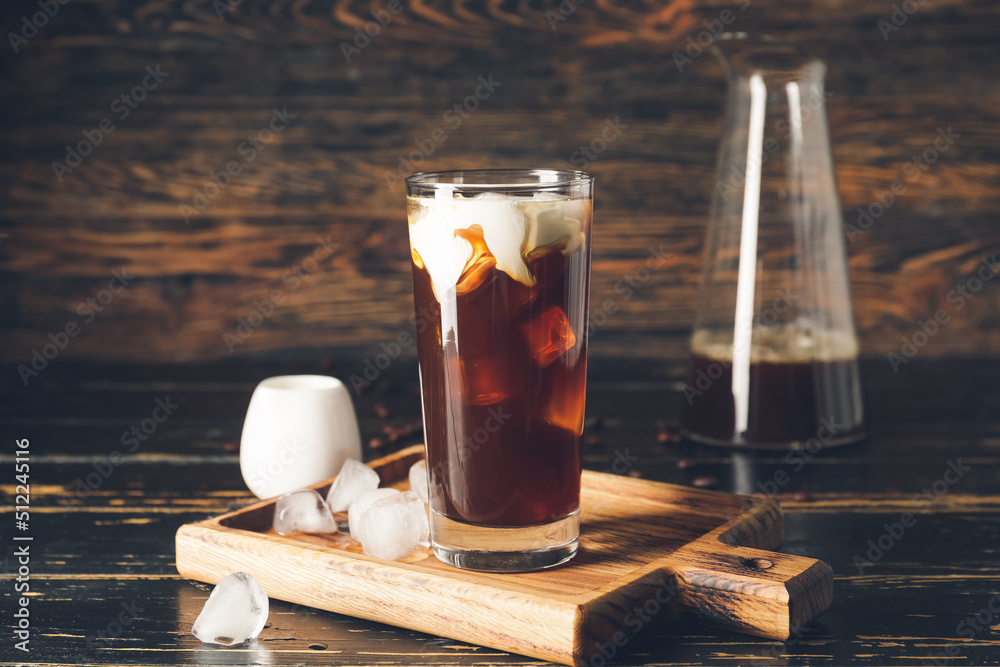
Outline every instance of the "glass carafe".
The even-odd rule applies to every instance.
[[[705,443],[760,448],[818,448],[856,441],[865,435],[857,357],[858,351],[842,228],[825,111],[824,63],[799,48],[761,36],[732,33],[721,36],[713,49],[727,73],[729,92],[705,246],[703,276],[691,346],[691,365],[685,388],[683,427],[686,437]]]

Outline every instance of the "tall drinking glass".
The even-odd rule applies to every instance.
[[[438,559],[462,568],[499,572],[528,571],[554,566],[573,558],[578,544],[582,430],[584,417],[593,178],[583,172],[550,170],[478,170],[418,174],[407,179],[409,231],[430,497],[431,544]]]

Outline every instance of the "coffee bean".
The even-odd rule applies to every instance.
[[[685,469],[693,467],[695,465],[695,461],[690,458],[682,458],[677,461],[676,465],[678,469]]]
[[[378,449],[382,448],[385,444],[384,440],[380,438],[372,438],[369,442],[369,447],[373,449]]]
[[[380,418],[387,418],[390,413],[389,409],[382,403],[376,403],[374,406],[374,411],[376,415]]]
[[[682,441],[682,439],[678,432],[671,428],[663,425],[659,430],[657,436],[657,441],[661,443],[678,443]]]
[[[704,475],[694,478],[691,482],[693,486],[700,488],[711,488],[719,486],[719,481],[714,476],[708,475]]]

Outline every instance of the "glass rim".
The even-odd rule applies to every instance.
[[[589,173],[577,170],[555,169],[534,169],[530,168],[498,169],[463,169],[416,173],[406,178],[405,182],[408,189],[423,189],[460,191],[464,190],[529,192],[548,189],[592,184],[595,178]],[[524,182],[501,182],[505,176],[509,178],[521,178],[536,177],[536,180]],[[461,174],[465,178],[474,177],[474,181],[470,182],[447,180]]]
[[[808,49],[795,41],[781,39],[765,33],[738,31],[728,31],[719,35],[708,49],[733,72],[745,72],[749,74],[757,72],[778,75],[799,72],[818,65],[825,69],[822,60]]]

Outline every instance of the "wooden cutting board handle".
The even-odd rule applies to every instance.
[[[747,634],[781,640],[790,638],[798,628],[807,624],[829,609],[832,601],[833,572],[829,565],[819,560],[726,544],[720,541],[706,541],[698,540],[680,549],[669,557],[669,565],[678,585],[681,603],[689,611],[715,626]]]

